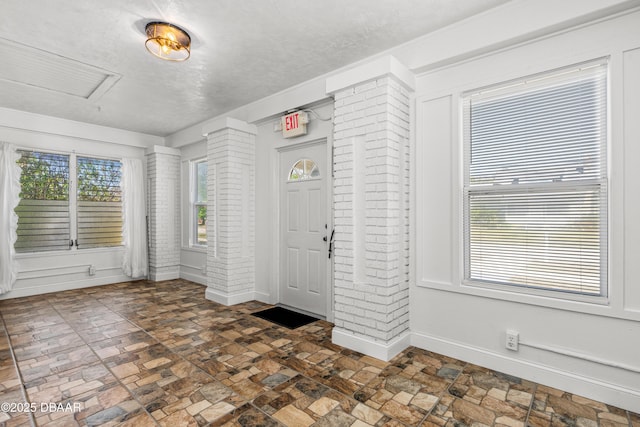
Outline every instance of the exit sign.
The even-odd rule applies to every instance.
[[[284,138],[289,138],[307,134],[306,126],[308,122],[308,116],[305,112],[301,111],[297,111],[286,115],[281,118],[282,133]]]

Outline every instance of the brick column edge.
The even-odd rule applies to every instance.
[[[334,343],[383,360],[389,360],[410,345],[409,315],[410,201],[410,121],[415,81],[413,74],[393,57],[388,56],[327,79],[327,90],[334,98],[334,222],[336,230],[334,268],[334,327],[331,338]]]
[[[208,299],[226,305],[233,305],[255,299],[255,143],[256,127],[235,119],[227,118],[208,125],[203,131],[207,139],[208,187],[208,210],[207,233],[208,237],[207,256],[207,289],[204,296]]]

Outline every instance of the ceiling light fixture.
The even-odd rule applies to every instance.
[[[154,55],[162,59],[172,61],[184,61],[190,57],[190,51],[191,39],[187,32],[175,25],[163,22],[151,22],[146,25],[145,30],[147,37],[145,44],[148,51]]]

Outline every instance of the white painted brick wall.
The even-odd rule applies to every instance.
[[[208,209],[207,234],[212,239],[207,252],[208,286],[223,295],[234,295],[253,291],[255,286],[255,135],[230,128],[226,128],[209,135],[207,148],[208,154]]]
[[[337,327],[366,338],[388,342],[408,329],[409,267],[409,163],[410,101],[408,90],[392,77],[383,77],[335,93],[334,132],[334,221],[336,230],[335,241],[335,323]]]
[[[180,196],[180,158],[176,155],[155,152],[147,155],[148,198],[149,236],[149,255],[150,279],[155,280],[161,280],[173,276],[178,277],[180,261],[180,208],[179,204]]]

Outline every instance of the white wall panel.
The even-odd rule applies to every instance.
[[[640,169],[637,164],[640,157],[640,26],[640,10],[482,56],[424,74],[417,79],[416,142],[416,261],[417,285],[411,289],[411,327],[413,344],[632,410],[640,412],[640,345],[637,338],[640,333],[640,263]],[[609,57],[610,134],[609,275],[611,292],[608,299],[579,300],[570,295],[532,295],[509,290],[474,287],[462,283],[462,225],[460,216],[462,189],[460,178],[461,147],[460,97],[465,91],[601,57]],[[521,346],[517,352],[505,350],[505,333],[508,328],[520,332]]]
[[[454,186],[457,182],[454,173],[455,161],[452,157],[452,146],[458,143],[452,135],[452,96],[441,97],[441,98],[418,101],[417,116],[421,131],[416,149],[418,159],[416,172],[420,190],[417,230],[419,237],[418,242],[421,262],[416,264],[418,284],[425,283],[451,284],[453,279],[452,274],[452,266],[454,265],[452,236],[456,223],[457,213],[453,209]]]
[[[626,310],[640,312],[640,286],[636,285],[640,282],[640,172],[639,164],[640,158],[640,48],[623,52],[624,95],[623,99],[624,117],[624,192],[624,255],[625,285],[624,306]]]

